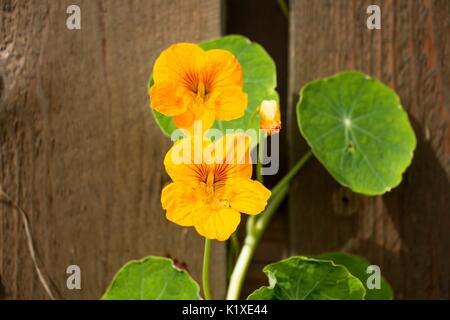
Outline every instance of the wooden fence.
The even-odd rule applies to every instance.
[[[296,180],[291,189],[290,213],[291,249],[293,253],[314,253],[332,250],[344,250],[366,256],[372,262],[380,266],[382,272],[393,285],[396,298],[450,298],[450,238],[448,234],[450,220],[450,116],[450,1],[417,1],[401,0],[379,1],[304,1],[294,1],[291,9],[290,78],[289,90],[290,106],[289,115],[291,160],[299,157],[305,146],[297,143],[299,136],[292,107],[298,96],[298,88],[310,80],[348,69],[359,69],[378,78],[396,90],[411,119],[418,141],[412,166],[408,169],[400,186],[382,197],[363,197],[351,193],[334,182],[317,161],[313,161]],[[367,16],[364,10],[371,4],[379,4],[382,14],[382,30],[369,30],[365,27]]]
[[[0,145],[1,183],[8,194],[28,211],[36,245],[44,267],[64,298],[99,298],[114,274],[127,260],[152,255],[169,255],[186,263],[196,279],[200,279],[203,240],[192,230],[188,231],[166,221],[160,203],[160,188],[167,181],[162,164],[164,152],[170,145],[153,120],[149,109],[146,85],[154,60],[160,51],[172,43],[180,41],[196,41],[221,35],[221,7],[219,1],[165,1],[78,1],[81,12],[81,30],[67,30],[66,25],[66,9],[73,1],[2,1],[1,75],[3,84],[0,112]],[[45,293],[38,281],[29,256],[24,231],[15,211],[2,205],[0,224],[0,272],[4,298],[46,298]],[[225,256],[224,245],[215,246],[214,260],[212,264],[215,293],[220,294],[224,285]],[[82,290],[67,290],[66,285],[66,267],[72,264],[81,266]]]

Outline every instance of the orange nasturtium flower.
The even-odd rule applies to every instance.
[[[252,166],[249,154],[250,144],[250,137],[243,134],[227,134],[213,143],[209,140],[190,138],[186,138],[175,143],[165,156],[164,163],[167,172],[173,181],[162,190],[161,200],[167,219],[181,226],[194,226],[199,234],[209,239],[216,239],[222,241],[228,239],[240,223],[240,212],[252,215],[256,215],[263,211],[271,194],[271,192],[260,183],[251,179],[252,173]]]
[[[281,123],[280,110],[278,105],[275,100],[264,100],[260,107],[260,128],[269,135],[280,132],[281,127]]]
[[[217,49],[205,51],[196,44],[188,43],[177,43],[164,50],[157,59],[154,65],[153,72],[154,84],[150,90],[151,107],[164,115],[172,117],[176,127],[192,130],[194,121],[202,121],[203,130],[210,128],[215,120],[233,120],[243,116],[247,103],[247,95],[242,91],[243,83],[242,69],[240,63],[229,51]]]

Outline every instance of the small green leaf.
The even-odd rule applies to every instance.
[[[345,253],[335,252],[329,253],[321,254],[315,257],[320,259],[333,261],[336,265],[342,265],[346,267],[352,275],[356,276],[361,282],[365,285],[370,274],[367,273],[367,267],[371,264],[365,258],[358,256]],[[381,276],[381,289],[368,289],[366,286],[366,293],[365,300],[393,300],[393,291],[391,287],[387,281]]]
[[[301,256],[297,257],[292,257],[266,266],[263,271],[268,275],[270,287],[262,287],[251,294],[248,298],[250,300],[361,300],[364,298],[365,290],[363,285],[360,280],[352,275],[344,266],[336,265],[331,261],[321,260]]]
[[[414,132],[410,124],[406,113],[401,106],[399,98],[395,92],[380,82],[362,73],[354,71],[349,71],[330,77],[311,82],[302,88],[297,106],[297,116],[300,129],[303,135],[312,149],[313,153],[338,182],[356,192],[369,195],[383,194],[398,185],[401,181],[403,173],[410,164],[416,144]]]
[[[200,299],[199,292],[200,290],[198,284],[190,277],[188,273],[175,267],[171,259],[160,257],[151,257],[136,261],[131,261],[124,265],[115,276],[108,288],[102,299],[107,300],[196,300]]]
[[[244,116],[238,119],[229,121],[215,121],[213,128],[217,128],[223,132],[227,129],[239,129],[246,130],[252,128],[258,131],[259,127],[259,115],[255,112],[263,100],[275,100],[279,102],[278,94],[276,90],[276,69],[274,61],[262,46],[242,36],[236,35],[231,35],[199,43],[204,50],[219,49],[227,50],[234,54],[242,66],[243,72],[243,81],[244,85],[243,89],[248,95],[248,104]],[[172,117],[168,117],[152,109],[154,117],[164,134],[169,136],[176,128],[173,122]],[[150,78],[148,86],[151,87],[153,83]]]

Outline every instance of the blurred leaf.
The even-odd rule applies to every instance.
[[[259,130],[259,114],[255,114],[255,112],[263,100],[275,100],[279,102],[278,94],[275,89],[276,87],[276,68],[272,59],[262,46],[242,36],[236,35],[230,35],[219,38],[199,43],[204,50],[219,49],[227,50],[233,53],[240,63],[243,70],[243,79],[244,85],[243,89],[248,95],[248,104],[243,117],[235,120],[227,121],[215,121],[213,128],[217,128],[223,132],[227,129],[239,129],[246,130],[250,128]],[[167,117],[151,108],[151,110],[157,123],[160,127],[164,134],[169,136],[176,128],[171,117]],[[154,82],[150,79],[149,84],[149,89]]]
[[[367,279],[371,275],[367,273],[367,268],[370,264],[365,258],[358,256],[345,253],[333,252],[334,253],[329,253],[321,254],[314,257],[325,260],[329,260],[333,261],[337,265],[342,265],[346,267],[352,275],[356,276],[363,284],[366,288],[366,293],[365,300],[393,300],[393,291],[391,287],[387,281],[381,276],[381,289],[368,289],[366,285]]]
[[[402,175],[411,162],[416,143],[415,136],[406,113],[400,104],[399,98],[395,92],[380,82],[362,73],[354,71],[348,71],[326,78],[311,82],[303,87],[297,107],[298,124],[303,135],[312,149],[313,153],[338,182],[356,192],[369,195],[378,195],[390,190],[401,182]]]
[[[102,299],[109,300],[199,300],[199,285],[190,277],[188,273],[175,267],[171,259],[160,257],[148,257],[138,261],[131,261],[124,265],[115,276],[108,288]]]
[[[251,294],[248,298],[250,300],[361,300],[364,298],[365,290],[360,280],[355,277],[343,266],[337,265],[330,261],[316,259],[298,256],[300,257],[292,257],[266,266],[263,271],[268,275],[270,287],[262,287]]]

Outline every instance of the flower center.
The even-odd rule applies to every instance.
[[[217,189],[220,189],[220,183],[217,179],[215,170],[209,170],[206,176],[205,188],[206,196],[203,201],[208,205],[215,207],[229,207],[231,202]]]
[[[213,194],[214,192],[214,172],[210,171],[209,171],[207,175],[206,184],[206,192],[209,194]]]
[[[205,97],[206,89],[204,84],[203,81],[199,81],[197,88],[197,94],[196,99],[201,99],[203,101]]]
[[[196,91],[195,89],[194,92],[196,95],[194,99],[194,102],[192,106],[192,110],[194,113],[196,118],[200,117],[202,114],[204,110],[204,106],[206,98],[207,92],[204,82],[200,80],[197,85]]]

